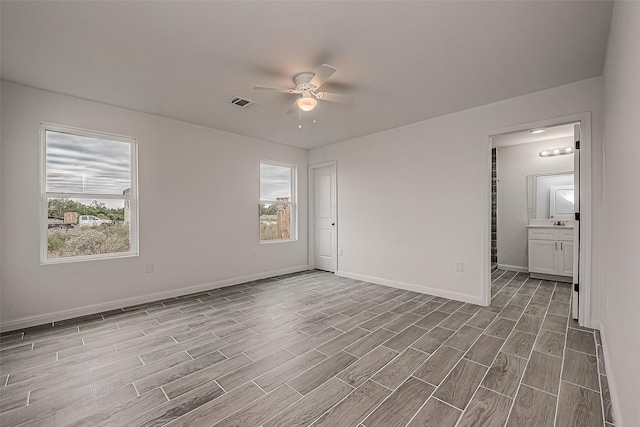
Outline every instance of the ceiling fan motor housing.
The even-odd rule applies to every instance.
[[[296,85],[296,90],[301,92],[310,90],[311,91],[317,90],[317,86],[310,84],[310,81],[313,79],[314,75],[313,73],[301,73],[294,76],[294,81]]]

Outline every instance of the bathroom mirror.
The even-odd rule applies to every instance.
[[[565,220],[572,219],[574,208],[573,202],[574,172],[565,172],[545,174],[536,174],[527,176],[527,211],[528,219],[550,219]]]

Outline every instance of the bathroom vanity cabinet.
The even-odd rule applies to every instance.
[[[528,256],[530,276],[534,278],[547,279],[565,282],[571,282],[573,274],[573,236],[574,228],[557,226],[544,227],[538,226],[528,226]]]

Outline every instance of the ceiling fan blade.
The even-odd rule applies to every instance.
[[[279,88],[275,87],[263,86],[254,86],[254,90],[272,91],[277,92],[292,94],[295,94],[300,93],[294,89]]]
[[[315,74],[309,84],[314,86],[318,88],[335,73],[336,69],[329,65],[323,64]]]
[[[287,114],[291,114],[295,113],[299,111],[299,108],[297,104],[299,98],[292,103],[287,111]]]
[[[334,102],[340,103],[349,104],[354,102],[354,97],[347,95],[334,93],[324,92],[317,92],[315,94],[318,99]]]

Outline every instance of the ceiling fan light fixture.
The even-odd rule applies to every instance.
[[[311,111],[316,107],[317,103],[317,102],[314,98],[310,97],[302,97],[304,98],[300,98],[297,102],[298,107],[303,111],[307,112]]]

